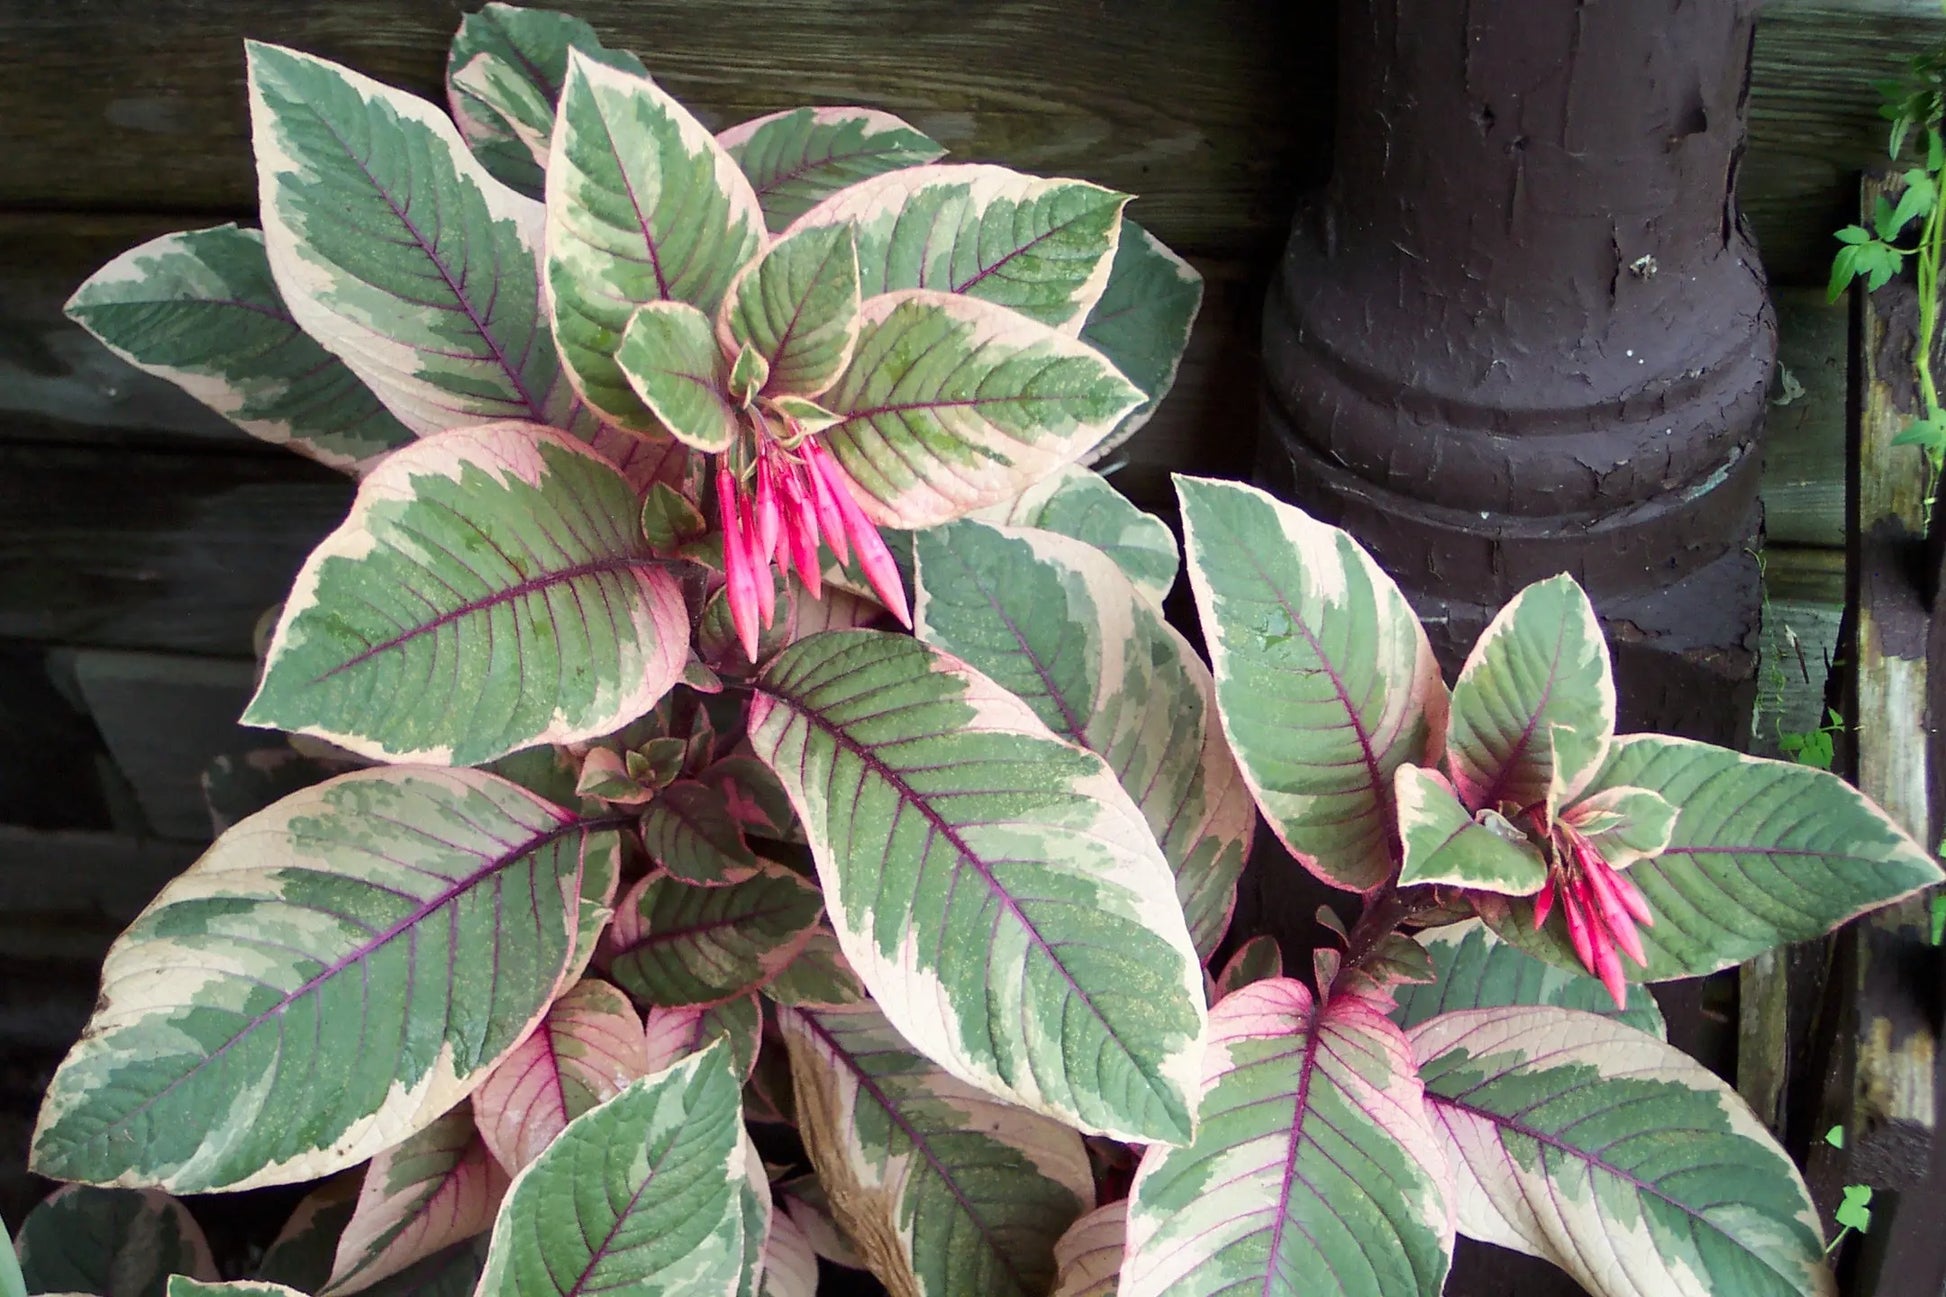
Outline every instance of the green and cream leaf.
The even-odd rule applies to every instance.
[[[1395,773],[1406,762],[1431,766],[1440,754],[1448,697],[1424,631],[1398,587],[1348,535],[1244,484],[1177,475],[1190,577],[1211,657],[1218,708],[1232,749],[1265,819],[1296,858],[1326,882],[1364,892],[1382,885],[1397,868],[1402,851],[1392,793]]]
[[[124,253],[91,276],[68,301],[64,312],[125,361],[172,382],[254,436],[358,475],[413,436],[346,366],[303,332],[286,307],[273,279],[261,232],[230,225],[158,237]]]
[[[354,1211],[339,1240],[330,1278],[322,1293],[334,1297],[361,1292],[456,1243],[489,1230],[508,1183],[508,1175],[482,1140],[470,1105],[462,1104],[405,1140],[375,1157],[366,1171]]]
[[[464,1097],[524,1036],[552,999],[570,957],[584,860],[618,854],[619,838],[482,771],[380,767],[351,773],[286,798],[234,827],[153,902],[107,955],[96,1015],[50,1085],[33,1141],[33,1165],[44,1175],[101,1184],[143,1184],[188,1191],[243,1188],[323,1176],[375,1155],[422,1129]],[[402,988],[397,996],[368,996],[372,985]]]
[[[818,401],[839,418],[820,438],[841,466],[862,509],[880,526],[927,527],[1012,498],[1095,443],[1141,400],[1141,393],[1093,349],[1073,338],[988,302],[927,289],[870,297],[861,310],[859,339],[847,369]]]
[[[1394,788],[1403,846],[1403,862],[1398,881],[1401,886],[1442,885],[1512,896],[1533,895],[1548,883],[1548,869],[1537,848],[1513,825],[1491,809],[1472,814],[1443,775],[1408,763],[1395,770]]]
[[[749,1171],[749,1148],[741,1123],[739,1088],[724,1047],[717,1046],[642,1080],[571,1122],[547,1150],[516,1177],[496,1223],[476,1297],[565,1297],[592,1292],[625,1291],[645,1297],[731,1297],[740,1290],[745,1242],[743,1191]]]
[[[938,164],[899,169],[846,188],[804,214],[792,226],[797,231],[829,225],[850,225],[856,232],[862,292],[866,298],[915,288],[976,297],[1073,336],[1101,297],[1108,282],[1128,196],[1080,180],[1040,178],[985,164]]]
[[[1375,1005],[1356,995],[1337,995],[1321,1006],[1301,981],[1276,979],[1252,983],[1212,1009],[1195,1140],[1178,1148],[1157,1144],[1146,1151],[1131,1190],[1121,1297],[1196,1297],[1247,1290],[1269,1297],[1428,1297],[1439,1292],[1450,1262],[1453,1237],[1447,1161],[1427,1112],[1416,1067],[1404,1037]]]
[[[640,306],[661,301],[684,303],[713,317],[735,275],[763,244],[763,217],[747,179],[703,126],[649,77],[618,70],[571,51],[549,156],[546,195],[546,274],[548,313],[564,367],[588,406],[622,427],[649,429],[646,411],[616,364],[615,351],[624,329]]]
[[[915,1052],[875,1008],[862,1005],[849,1008],[784,1008],[777,1019],[790,1053],[801,1133],[837,1219],[887,1289],[917,1297],[1033,1297],[1046,1292],[1054,1275],[1054,1243],[1093,1199],[1093,1178],[1080,1136],[1050,1118],[1004,1103],[952,1076]]]
[[[767,983],[788,965],[808,940],[822,910],[817,889],[794,871],[770,861],[760,861],[757,870],[744,881],[718,886],[697,886],[660,872],[638,882],[623,899],[613,925],[609,974],[640,1001],[663,1006],[708,1006],[741,997]]]
[[[741,1082],[750,1079],[760,1049],[763,1023],[761,1007],[754,993],[714,1005],[650,1006],[643,1017],[647,1052],[645,1073],[654,1073],[705,1050],[718,1040],[724,1041],[730,1053],[731,1067]]]
[[[716,141],[736,160],[751,183],[772,233],[781,232],[801,215],[839,191],[884,173],[937,161],[946,150],[892,114],[860,107],[807,107],[775,113],[739,124],[720,133]]]
[[[645,809],[640,824],[641,837],[650,861],[684,883],[714,886],[744,881],[757,871],[759,861],[746,842],[740,821],[724,785],[681,779],[660,790]]]
[[[248,45],[251,111],[267,258],[290,315],[303,330],[351,369],[405,426],[420,434],[511,418],[561,426],[573,417],[573,391],[562,382],[541,309],[538,264],[542,217],[540,206],[499,184],[468,153],[449,119],[426,102],[314,57],[255,42]]]
[[[1827,1297],[1836,1290],[1824,1261],[1817,1214],[1794,1165],[1731,1087],[1673,1047],[1618,1021],[1565,1009],[1521,1006],[1463,1011],[1429,1019],[1409,1033],[1426,1086],[1426,1099],[1457,1172],[1458,1227],[1465,1235],[1553,1261],[1598,1297]]]
[[[362,1172],[348,1172],[327,1180],[301,1200],[266,1250],[251,1279],[292,1287],[304,1293],[317,1293],[328,1282],[336,1255],[337,1244],[356,1206]]]
[[[738,431],[737,415],[727,396],[728,371],[708,316],[683,302],[653,301],[636,310],[625,322],[611,363],[660,426],[686,445],[704,453],[719,454],[729,448]]]
[[[1208,957],[1225,934],[1256,819],[1250,795],[1217,721],[1213,680],[1194,650],[1104,552],[1065,536],[964,520],[918,533],[915,538],[915,634],[972,666],[1024,701],[1054,734],[1100,755],[1141,810],[1176,878],[1176,893],[1199,956]]]
[[[1143,228],[1125,219],[1105,290],[1088,315],[1079,337],[1104,355],[1144,393],[1144,401],[1082,457],[1092,464],[1118,447],[1143,426],[1173,385],[1203,296],[1202,275]]]
[[[1100,758],[1059,739],[1018,699],[972,668],[906,636],[862,630],[823,633],[786,648],[758,679],[750,717],[750,744],[779,777],[806,829],[833,925],[845,955],[899,1032],[942,1068],[971,1085],[1092,1132],[1145,1141],[1188,1137],[1204,1013],[1202,980],[1166,863],[1141,814]]]
[[[729,290],[720,321],[720,340],[726,352],[752,347],[768,366],[762,389],[766,394],[814,397],[830,385],[847,366],[858,338],[859,276],[855,241],[849,226],[837,225],[790,231],[744,269]]]
[[[86,1293],[106,1297],[161,1297],[173,1272],[213,1281],[219,1274],[202,1230],[182,1202],[158,1191],[71,1185],[61,1187],[27,1213],[13,1242],[27,1293]],[[0,1248],[9,1245],[0,1229]]]
[[[644,712],[674,683],[686,659],[688,616],[678,585],[646,550],[629,485],[609,463],[559,434],[529,425],[495,424],[430,437],[390,456],[362,485],[349,517],[306,559],[280,616],[262,683],[243,718],[246,724],[296,730],[376,759],[469,765],[539,743],[561,743],[600,736]]]
[[[1656,920],[1640,930],[1649,966],[1622,965],[1630,979],[1653,981],[1701,975],[1734,965],[1783,944],[1812,939],[1863,913],[1913,894],[1942,880],[1939,864],[1884,813],[1842,779],[1807,766],[1746,756],[1701,742],[1638,734],[1615,740],[1591,790],[1640,789],[1654,793],[1678,809],[1668,845],[1658,856],[1633,863],[1627,871]],[[1539,933],[1533,930],[1531,902],[1482,897],[1475,904],[1502,939],[1564,966],[1579,966],[1558,910]]]
[[[1055,1244],[1056,1278],[1051,1297],[1116,1297],[1118,1279],[1124,1256],[1128,1201],[1122,1199],[1102,1206],[1078,1219]]]
[[[1471,651],[1453,688],[1448,753],[1454,783],[1467,807],[1500,811],[1540,805],[1549,816],[1587,787],[1602,764],[1614,732],[1616,701],[1608,646],[1589,599],[1571,577],[1564,574],[1526,587],[1494,617]]]
[[[1089,544],[1109,555],[1143,594],[1159,606],[1174,586],[1181,564],[1175,536],[1161,519],[1139,509],[1097,472],[1068,464],[1032,485],[1011,500],[975,511],[969,516],[985,522],[1054,532]]]
[[[1418,932],[1415,938],[1431,957],[1436,978],[1429,984],[1402,986],[1393,991],[1398,1007],[1392,1018],[1407,1030],[1439,1014],[1467,1009],[1521,1006],[1548,1006],[1593,1013],[1613,1018],[1658,1037],[1666,1037],[1666,1026],[1656,1001],[1645,986],[1630,985],[1625,1006],[1619,1010],[1601,982],[1577,966],[1572,970],[1542,961],[1500,940],[1479,920],[1471,919]]]
[[[514,1174],[532,1162],[572,1120],[618,1094],[629,1082],[660,1068],[647,1065],[645,1027],[626,997],[612,985],[595,978],[583,978],[558,998],[519,1046],[488,1074],[472,1098],[473,1113],[482,1141],[499,1165]]]
[[[496,3],[464,16],[449,53],[447,72],[448,104],[463,137],[487,170],[504,183],[531,198],[540,199],[557,104],[566,76],[570,49],[619,70],[646,75],[646,70],[634,54],[603,48],[592,26],[565,13]]]

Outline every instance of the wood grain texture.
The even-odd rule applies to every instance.
[[[636,49],[672,91],[716,126],[802,102],[869,104],[902,114],[961,156],[1080,176],[1142,195],[1132,212],[1183,253],[1267,259],[1281,241],[1295,194],[1329,169],[1334,45],[1332,0],[1277,5],[1231,0],[1186,5],[1175,0],[994,0],[976,5],[957,0],[710,0],[559,0],[615,43]],[[422,94],[437,92],[445,46],[464,6],[451,0],[20,0],[0,10],[0,45],[11,53],[0,102],[11,145],[0,158],[0,206],[244,212],[254,206],[242,85],[241,38],[252,36],[311,50]],[[1774,279],[1810,283],[1830,264],[1830,231],[1850,218],[1852,176],[1884,153],[1873,80],[1893,75],[1946,25],[1930,0],[1770,0],[1757,29],[1749,143],[1739,187]]]
[[[1846,302],[1828,303],[1821,288],[1783,288],[1772,293],[1779,324],[1778,368],[1766,415],[1763,493],[1767,545],[1816,546],[1840,549],[1844,546],[1847,414],[1849,402],[1849,310]]]

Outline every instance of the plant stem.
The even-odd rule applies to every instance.
[[[1386,883],[1382,890],[1373,896],[1348,934],[1345,954],[1341,966],[1346,971],[1358,967],[1373,954],[1383,940],[1397,929],[1400,923],[1412,915],[1430,908],[1435,904],[1433,888],[1425,886],[1400,889],[1395,880]]]
[[[1942,208],[1946,206],[1946,195],[1935,198],[1924,224],[1917,252],[1918,325],[1915,364],[1925,414],[1929,422],[1934,420],[1940,411],[1939,395],[1932,368],[1934,341],[1938,315],[1938,283],[1942,246],[1946,241],[1946,224],[1942,224]],[[1925,523],[1929,531],[1933,506],[1936,500],[1943,456],[1937,447],[1928,446],[1926,453],[1929,478],[1926,494]]]

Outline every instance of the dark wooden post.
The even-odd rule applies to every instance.
[[[1327,187],[1303,204],[1265,311],[1267,397],[1258,471],[1267,486],[1354,533],[1409,590],[1449,665],[1464,653],[1495,609],[1525,584],[1566,569],[1592,593],[1614,642],[1626,721],[1736,744],[1747,727],[1760,593],[1755,559],[1762,410],[1775,356],[1775,324],[1760,266],[1735,204],[1756,0],[1342,0],[1335,172]]]

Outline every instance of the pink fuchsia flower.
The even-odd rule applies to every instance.
[[[776,437],[767,418],[750,419],[737,443],[717,458],[716,488],[724,543],[726,598],[739,639],[752,662],[757,659],[760,628],[772,625],[776,613],[772,567],[793,569],[814,599],[822,594],[820,543],[828,544],[843,566],[855,555],[859,568],[881,602],[909,629],[912,620],[898,568],[880,533],[853,498],[848,480],[815,439],[787,420],[787,436]]]
[[[1639,891],[1623,872],[1610,865],[1584,834],[1564,820],[1557,820],[1550,829],[1538,811],[1533,818],[1536,829],[1547,835],[1552,845],[1548,882],[1535,898],[1534,925],[1538,931],[1559,902],[1572,946],[1584,967],[1603,982],[1618,1008],[1625,1007],[1627,987],[1619,955],[1626,954],[1637,966],[1646,967],[1647,960],[1638,927],[1653,927],[1655,917]]]

